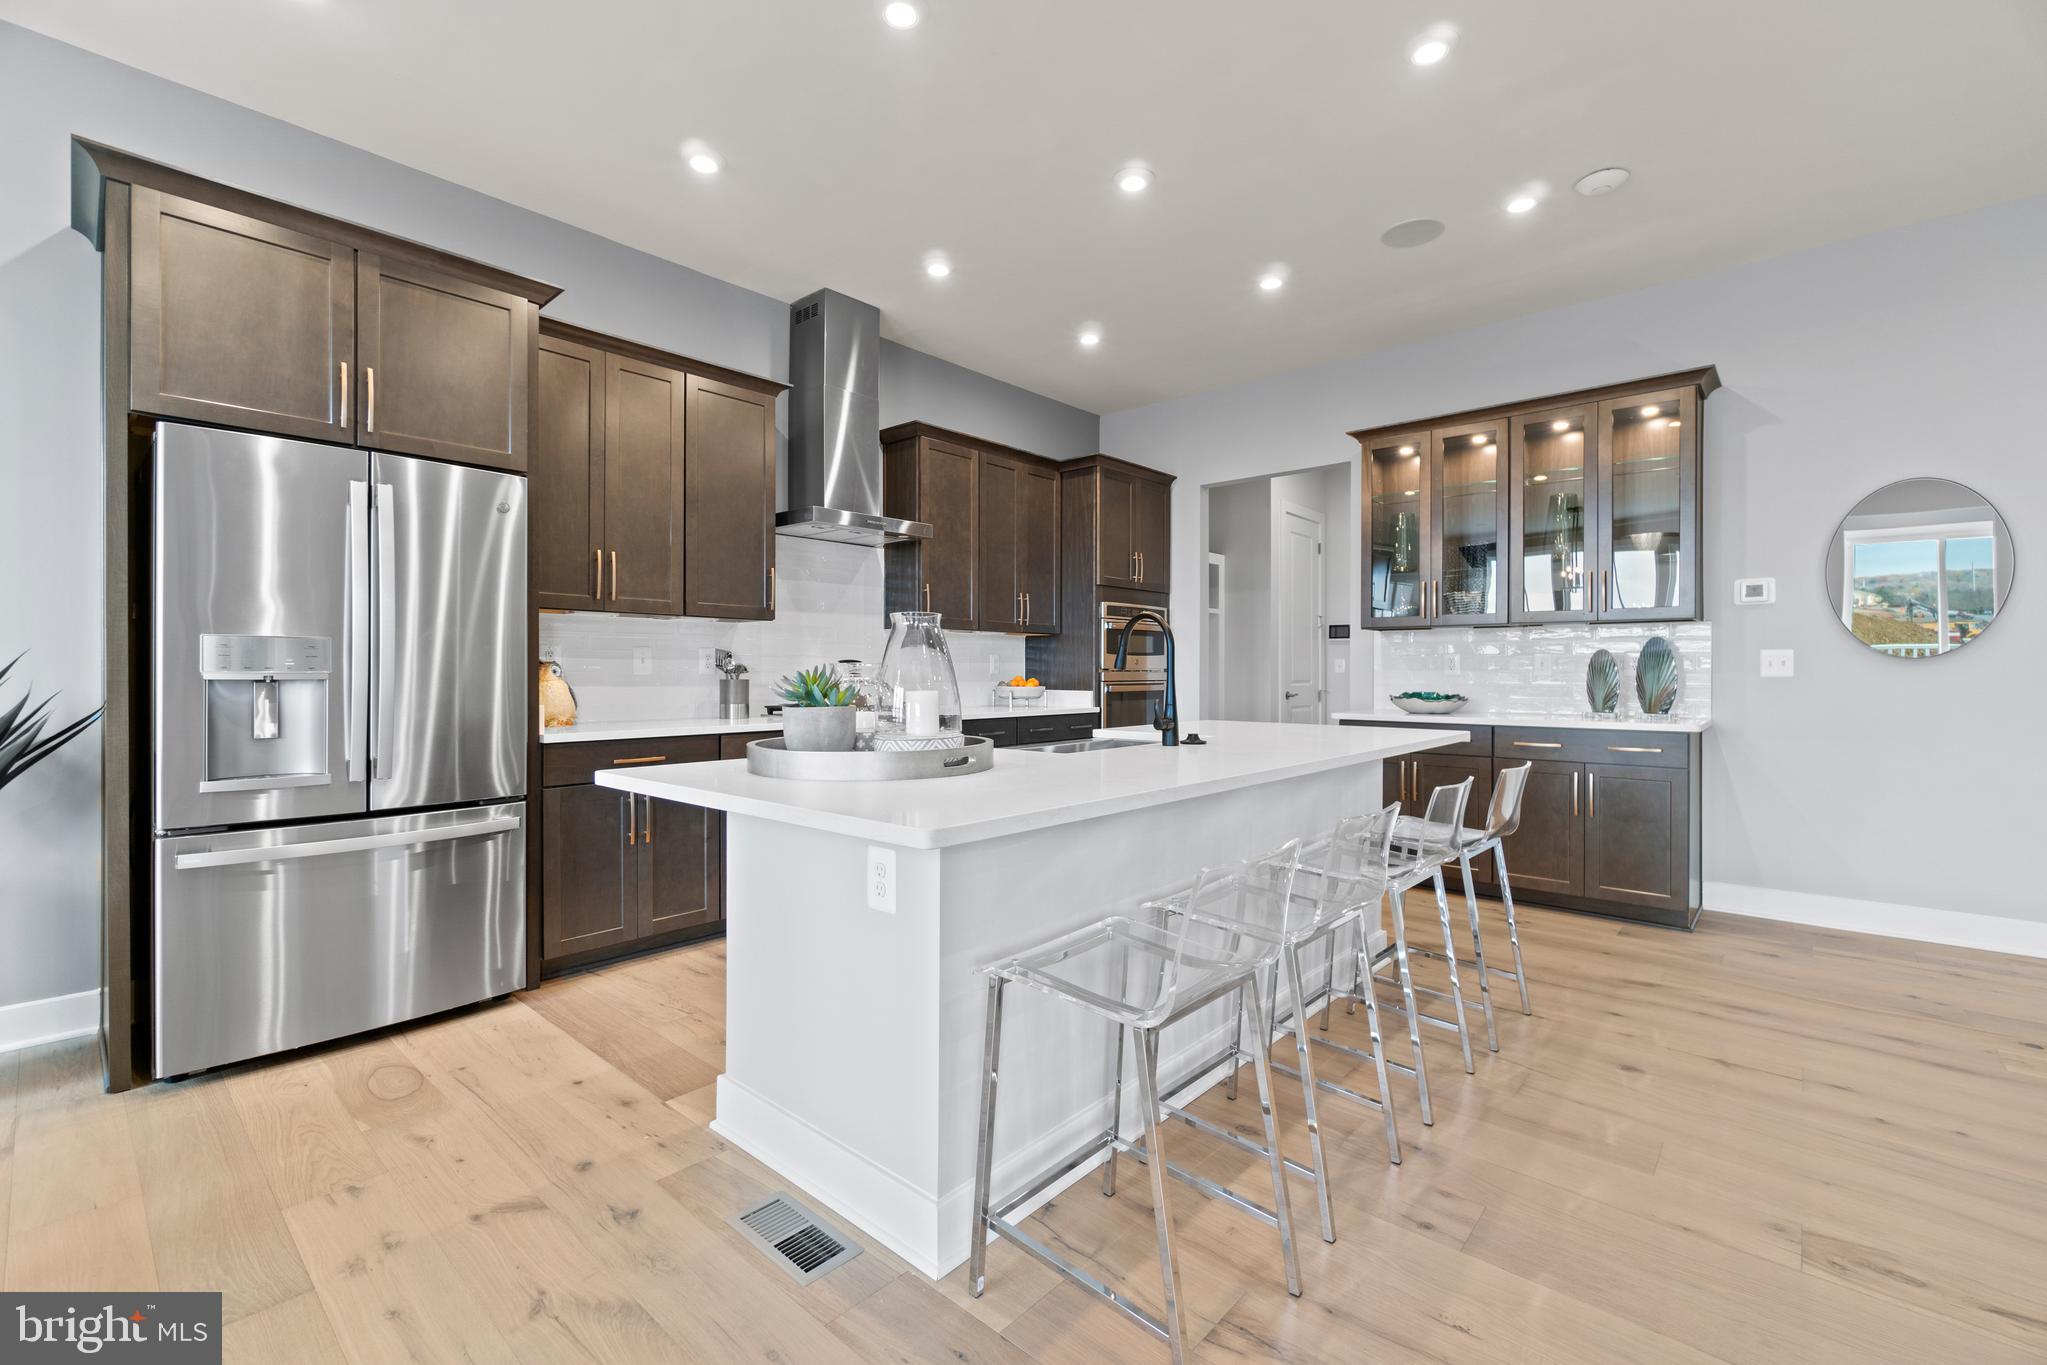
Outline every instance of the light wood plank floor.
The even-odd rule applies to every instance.
[[[1991,1362],[2047,1359],[2047,963],[1715,916],[1691,937],[1531,908],[1522,915],[1536,1014],[1524,1019],[1500,984],[1501,1047],[1466,1078],[1448,1034],[1429,1038],[1438,1122],[1426,1130],[1400,1090],[1405,1164],[1387,1167],[1376,1115],[1326,1101],[1340,1240],[1313,1235],[1311,1190],[1297,1185],[1305,1297],[1284,1294],[1273,1235],[1182,1186],[1172,1190],[1197,1360],[1540,1362]],[[341,1047],[115,1098],[98,1094],[89,1043],[0,1056],[0,1280],[9,1288],[217,1288],[225,1293],[227,1359],[251,1362],[1159,1362],[1163,1346],[1004,1243],[993,1248],[988,1295],[970,1300],[959,1273],[935,1286],[879,1248],[800,1290],[727,1228],[723,1215],[782,1182],[707,1131],[722,1054],[723,946],[714,943],[551,984],[516,1000]],[[1039,1234],[1156,1307],[1159,1297],[1146,1183],[1129,1167],[1113,1201],[1085,1180],[1032,1220]],[[1184,1128],[1167,1138],[1181,1160],[1255,1191],[1257,1165]],[[1248,1131],[1256,1121],[1248,1079],[1236,1104],[1211,1091],[1196,1107]],[[1305,1159],[1297,1093],[1281,1085],[1291,1150]],[[1357,1042],[1363,1020],[1337,1016],[1334,1035]]]

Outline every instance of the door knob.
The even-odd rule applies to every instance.
[[[1292,691],[1288,691],[1284,693],[1285,699],[1295,699],[1299,694]]]

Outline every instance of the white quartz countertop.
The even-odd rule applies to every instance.
[[[541,737],[544,744],[634,740],[675,736],[774,733],[784,728],[781,718],[762,715],[742,720],[725,720],[704,717],[579,723],[570,727],[544,729]],[[1030,706],[975,706],[963,708],[963,719],[970,721],[1046,715],[1078,715],[1098,712],[1098,705],[1092,702]]]
[[[1420,716],[1389,708],[1383,710],[1330,712],[1331,720],[1391,724],[1435,726],[1457,724],[1514,727],[1598,730],[1626,730],[1650,733],[1700,733],[1711,727],[1710,719],[1675,716],[1650,717],[1631,715],[1597,717],[1515,713],[1475,713],[1468,709],[1447,715]]]
[[[742,760],[603,771],[595,777],[600,786],[912,848],[942,848],[1278,782],[1469,740],[1469,732],[1452,727],[1385,729],[1225,721],[1187,724],[1182,734],[1198,731],[1208,743],[1167,748],[1154,742],[1091,753],[1051,754],[998,750],[991,770],[960,777],[890,782],[813,782],[769,778],[750,773]],[[1144,727],[1097,734],[1155,741],[1155,731]]]

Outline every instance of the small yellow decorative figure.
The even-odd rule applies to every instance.
[[[577,705],[573,691],[564,678],[558,664],[552,661],[546,661],[539,664],[538,689],[543,728],[571,728],[576,722]]]

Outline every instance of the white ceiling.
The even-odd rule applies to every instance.
[[[1424,6],[1392,0],[929,0],[925,24],[901,33],[880,22],[881,0],[179,0],[0,0],[1,17],[781,299],[827,285],[878,304],[893,339],[1095,411],[1106,411],[2047,190],[2047,5],[2038,0],[1441,0]],[[1377,244],[1384,227],[1415,215],[1445,219],[1449,230],[1430,246],[1398,252]],[[1424,29],[1447,20],[1460,34],[1446,62],[1418,69],[1405,56]],[[1635,171],[1625,191],[1598,201],[1571,193],[1576,176],[1613,163]],[[715,146],[727,170],[708,181],[680,167],[678,144],[692,136]],[[1153,190],[1127,199],[1111,175],[1133,157],[1156,167]],[[1511,219],[1502,201],[1534,180],[1552,189],[1537,211]],[[1254,279],[1273,261],[1292,269],[1286,289],[1261,295]],[[952,278],[931,282],[920,263],[936,247],[955,262]],[[1082,322],[1099,323],[1105,340],[1091,352],[1074,342]]]

